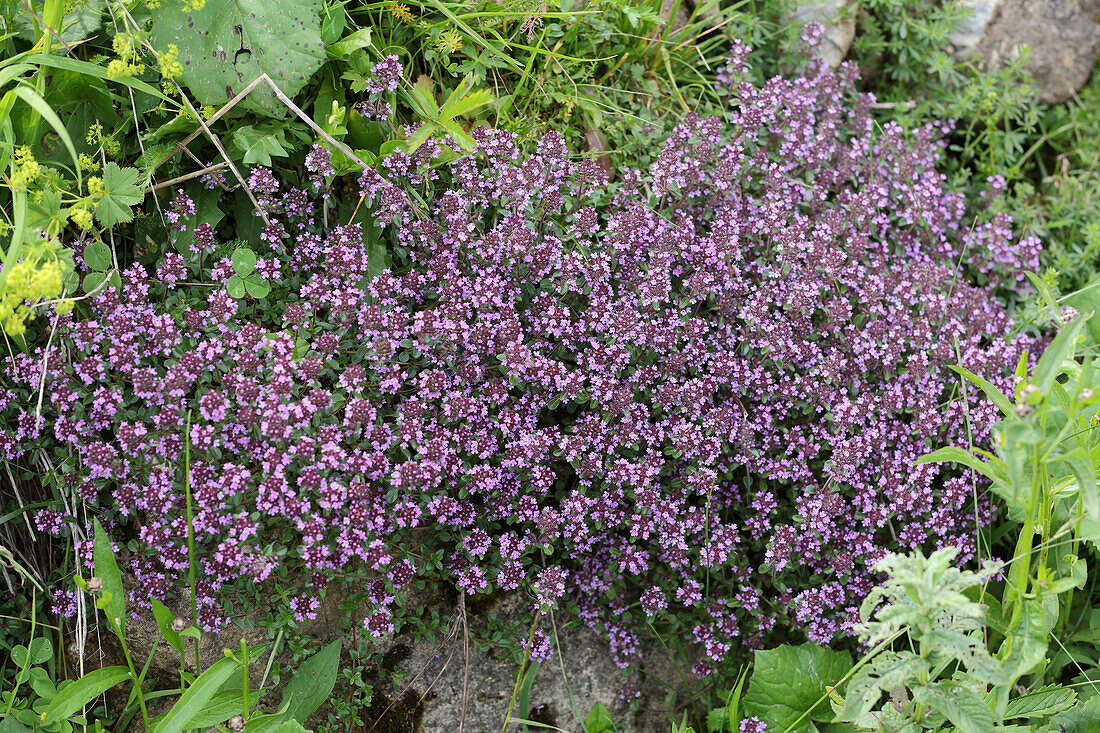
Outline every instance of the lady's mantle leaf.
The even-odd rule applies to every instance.
[[[222,105],[265,72],[284,94],[291,98],[300,91],[327,58],[321,35],[321,0],[207,0],[202,9],[195,12],[155,12],[153,27],[154,44],[158,49],[177,44],[183,69],[182,79],[203,105]],[[245,109],[274,117],[283,117],[287,109],[264,84],[250,93],[239,105]]]
[[[807,642],[797,647],[788,645],[756,653],[750,687],[744,701],[744,708],[746,716],[755,716],[767,724],[769,730],[785,731],[801,719],[793,731],[811,731],[811,719],[826,721],[832,719],[833,714],[826,697],[828,687],[835,686],[853,665],[847,652],[835,652]]]
[[[130,207],[141,203],[144,198],[144,191],[139,182],[141,178],[140,172],[133,168],[122,168],[113,162],[109,162],[104,166],[102,178],[105,193],[98,203],[95,212],[96,219],[105,226],[112,226],[117,223],[131,221],[133,217]]]

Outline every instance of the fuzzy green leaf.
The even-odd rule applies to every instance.
[[[798,732],[811,730],[811,720],[828,720],[833,717],[826,695],[828,687],[835,686],[853,665],[848,653],[829,650],[811,643],[798,646],[783,645],[777,648],[756,653],[754,663],[755,667],[744,703],[745,715],[758,717],[768,725],[769,729],[784,731],[794,726],[793,730]]]
[[[987,733],[994,729],[993,713],[983,700],[969,689],[952,681],[946,681],[933,685],[920,686],[913,688],[912,693],[915,700],[926,705],[933,710],[941,714],[955,726],[959,733]]]

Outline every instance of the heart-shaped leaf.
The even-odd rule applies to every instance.
[[[107,245],[99,241],[95,241],[86,246],[83,253],[83,258],[88,267],[95,271],[102,272],[109,270],[112,264],[112,256],[111,251]]]

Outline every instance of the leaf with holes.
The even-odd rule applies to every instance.
[[[283,93],[292,98],[304,87],[327,58],[321,35],[321,0],[206,0],[201,10],[190,12],[175,10],[155,13],[153,23],[153,45],[159,49],[176,44],[183,67],[182,81],[203,105],[222,105],[265,72]],[[285,117],[286,108],[266,85],[260,85],[239,103],[244,109],[273,117]]]

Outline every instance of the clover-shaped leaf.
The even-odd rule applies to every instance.
[[[244,278],[252,273],[257,262],[257,257],[254,251],[245,247],[234,250],[231,256],[231,261],[233,269],[237,276]]]

